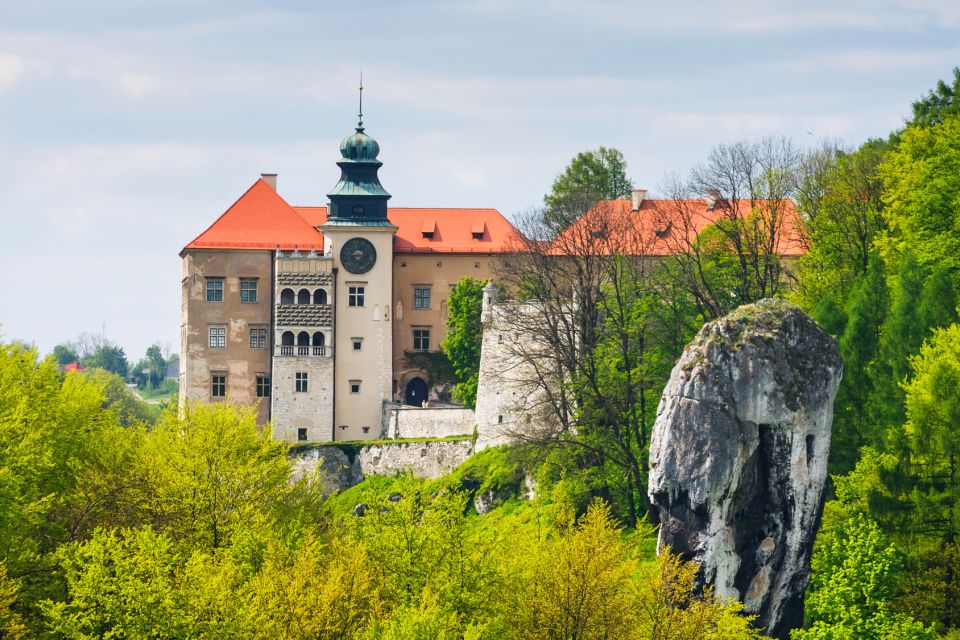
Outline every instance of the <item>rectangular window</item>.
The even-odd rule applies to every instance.
[[[423,328],[415,329],[413,331],[413,350],[429,350],[430,346],[430,329]]]
[[[255,349],[262,349],[267,347],[267,328],[263,326],[252,326],[250,330],[250,348]]]
[[[241,302],[246,303],[257,303],[257,279],[240,279],[240,292]]]
[[[350,388],[350,393],[359,393],[360,389],[361,381],[357,380],[349,380]]]
[[[419,309],[429,309],[430,305],[431,289],[427,287],[416,287],[414,290],[414,308]]]
[[[206,301],[211,302],[223,302],[223,278],[206,278]]]
[[[353,351],[354,350],[361,350],[362,344],[362,338],[354,337],[356,338],[352,338]]]
[[[295,391],[304,393],[308,392],[308,372],[296,372],[295,377]]]
[[[226,328],[222,326],[213,326],[209,328],[209,348],[225,348],[225,344]]]
[[[307,429],[305,428],[298,428],[297,431],[297,440],[300,441],[306,441],[307,439]]]
[[[267,374],[256,374],[256,393],[257,397],[270,397],[270,376]]]
[[[348,307],[363,307],[365,303],[364,301],[365,295],[365,286],[352,285],[348,287]]]
[[[220,373],[213,373],[211,379],[211,396],[214,398],[224,398],[226,389],[226,374]]]

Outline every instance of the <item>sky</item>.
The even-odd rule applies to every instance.
[[[541,203],[554,178],[577,152],[605,145],[623,150],[634,185],[656,191],[669,174],[684,174],[718,144],[782,134],[805,146],[827,137],[853,146],[901,127],[915,101],[960,64],[960,3],[956,0],[657,1],[520,0],[308,2],[86,0],[82,2],[0,0],[0,339],[32,342],[44,353],[84,332],[106,335],[136,361],[153,342],[179,350],[181,251],[264,172],[277,172],[279,193],[293,205],[322,205],[338,177],[338,145],[356,123],[358,78],[363,71],[365,125],[381,145],[381,179],[395,206],[494,207],[510,218]]]

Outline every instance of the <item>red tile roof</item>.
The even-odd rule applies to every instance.
[[[458,253],[501,253],[509,250],[509,239],[514,233],[514,227],[496,209],[420,208],[389,208],[388,213],[389,220],[398,227],[394,247],[395,253],[428,253],[435,252]],[[423,235],[432,222],[433,232],[431,238]],[[479,239],[474,237],[473,231],[478,230]]]
[[[635,255],[662,256],[674,254],[686,241],[694,239],[705,227],[733,214],[729,204],[720,201],[710,210],[705,200],[644,200],[638,211],[633,211],[631,200],[609,200],[600,203],[575,221],[554,243],[553,253],[562,254],[592,246],[597,253],[623,252]],[[775,242],[777,252],[784,256],[797,256],[805,252],[794,203],[789,200],[780,201],[780,213],[783,221]],[[739,200],[737,204],[737,217],[749,215],[750,200]]]
[[[81,372],[86,370],[86,368],[78,362],[73,362],[64,366],[63,369],[66,372],[74,371]]]
[[[301,248],[322,250],[323,234],[315,229],[327,220],[327,206],[291,206],[267,183],[260,179],[207,229],[183,249],[275,249],[278,244],[283,249]],[[394,243],[395,253],[494,253],[507,251],[508,239],[515,229],[496,209],[424,208],[398,208],[388,209],[389,220],[398,227]],[[433,230],[432,237],[424,237],[428,227]]]
[[[225,249],[274,249],[279,245],[281,249],[323,249],[323,236],[296,211],[270,186],[262,179],[258,179],[235,203],[199,236],[185,246],[184,250],[202,248]]]

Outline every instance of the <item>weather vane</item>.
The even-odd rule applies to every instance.
[[[363,130],[362,115],[362,95],[363,87],[362,72],[362,68],[360,74],[359,101],[358,130]]]

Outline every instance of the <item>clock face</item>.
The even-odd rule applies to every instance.
[[[352,238],[345,243],[342,248],[340,254],[340,261],[344,268],[351,273],[356,274],[360,274],[368,272],[374,265],[376,261],[376,251],[371,242],[364,238]]]

